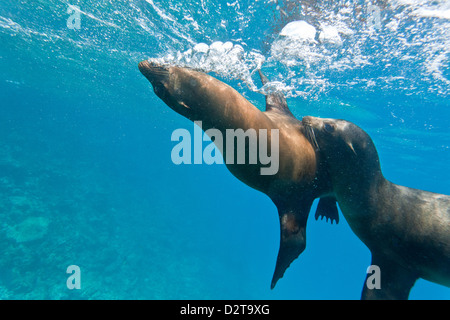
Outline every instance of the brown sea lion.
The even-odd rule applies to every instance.
[[[308,132],[308,136],[317,147],[324,169],[328,171],[332,184],[333,192],[350,227],[372,252],[372,265],[378,266],[380,271],[380,288],[368,288],[366,280],[362,293],[362,299],[407,299],[410,291],[417,279],[421,278],[450,287],[450,196],[410,188],[394,184],[385,179],[381,171],[379,158],[374,144],[369,135],[353,123],[343,120],[304,117],[302,121]]]
[[[261,175],[261,169],[265,167],[260,158],[255,164],[225,163],[232,174],[248,185],[268,195],[277,207],[279,216],[281,233],[280,246],[271,286],[272,289],[289,266],[306,247],[306,224],[310,209],[314,199],[328,193],[331,189],[327,179],[318,166],[319,161],[313,147],[304,134],[302,123],[293,116],[288,107],[284,95],[277,93],[266,95],[266,112],[261,111],[230,86],[204,73],[181,67],[158,65],[145,60],[139,63],[139,70],[151,83],[157,96],[176,112],[193,121],[202,121],[202,128],[207,134],[211,128],[219,130],[225,138],[227,129],[241,129],[245,131],[253,129],[257,132],[268,130],[268,146],[272,146],[273,130],[277,131],[279,158],[278,171],[271,175]],[[337,217],[337,208],[335,212],[321,212],[330,217]],[[224,158],[227,158],[227,150],[218,146]],[[260,73],[263,84],[267,79]],[[223,141],[223,146],[227,145],[227,141]],[[261,139],[259,133],[256,139]],[[233,150],[235,155],[238,150]]]

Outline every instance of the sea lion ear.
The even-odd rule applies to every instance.
[[[353,146],[352,142],[347,142],[348,147],[352,150],[355,155],[357,155],[357,154]]]

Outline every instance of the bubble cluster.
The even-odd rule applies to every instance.
[[[260,69],[266,58],[262,54],[257,51],[247,51],[239,44],[234,44],[229,41],[225,42],[217,41],[209,45],[205,43],[198,43],[191,48],[183,52],[178,52],[169,54],[161,58],[151,58],[149,61],[166,65],[173,65],[190,68],[205,72],[213,72],[225,78],[233,78],[238,79],[243,82],[252,90],[256,91],[257,87],[252,80],[252,75],[259,69]]]

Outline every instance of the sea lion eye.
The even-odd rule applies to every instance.
[[[324,126],[324,130],[329,133],[330,133],[334,132],[334,128],[335,130],[334,126],[328,123],[325,123]]]

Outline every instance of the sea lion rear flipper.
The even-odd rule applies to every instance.
[[[269,110],[275,109],[279,110],[293,117],[294,117],[290,110],[289,110],[285,96],[280,92],[274,92],[266,95],[266,111],[271,111]],[[258,69],[259,74],[263,85],[267,84],[269,82],[268,78],[264,75],[260,69]]]
[[[307,219],[312,202],[313,201],[302,203],[304,208],[290,209],[282,209],[278,207],[280,222],[280,229],[281,233],[280,238],[280,246],[277,259],[274,273],[271,284],[271,289],[273,289],[280,278],[282,278],[286,270],[290,265],[304,250],[306,246],[306,225]]]
[[[320,198],[315,215],[315,218],[317,221],[320,216],[322,220],[324,216],[326,218],[327,223],[329,218],[332,225],[335,220],[337,225],[339,222],[339,217],[338,210],[336,204],[337,199],[333,196],[328,196],[330,197],[324,197]]]

